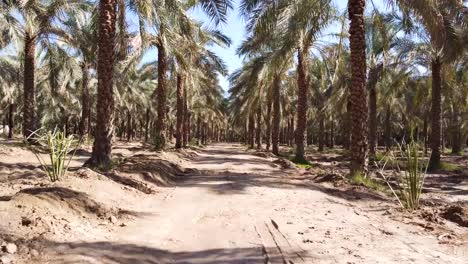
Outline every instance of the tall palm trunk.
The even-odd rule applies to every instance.
[[[298,90],[297,116],[297,124],[295,137],[296,149],[295,160],[300,161],[305,160],[304,156],[305,152],[304,148],[305,146],[305,135],[307,124],[307,92],[308,88],[307,71],[306,60],[308,59],[303,56],[307,56],[307,48],[305,51],[299,48],[297,53],[298,59],[298,64],[297,68],[298,76],[297,80]]]
[[[28,34],[27,33],[25,37],[24,56],[24,90],[23,113],[23,136],[27,138],[36,130],[35,111],[36,100],[35,83],[35,63],[36,39]]]
[[[89,128],[88,126],[90,117],[90,94],[88,85],[89,83],[89,69],[87,64],[83,63],[81,66],[82,70],[82,93],[81,98],[82,108],[82,112],[79,127],[79,133],[80,137],[81,137],[85,136],[88,132]]]
[[[369,85],[369,147],[370,157],[374,159],[376,151],[377,143],[377,97],[375,85],[374,83],[373,83]]]
[[[366,176],[368,169],[368,153],[367,130],[368,132],[367,119],[368,111],[365,87],[366,77],[366,48],[365,37],[364,18],[365,0],[348,0],[348,11],[350,22],[349,32],[350,36],[351,63],[352,81],[349,95],[351,123],[351,137],[350,148],[351,160],[350,167],[351,175],[357,173],[362,173]]]
[[[460,114],[458,111],[457,106],[452,107],[454,110],[452,114],[451,129],[451,138],[452,154],[460,154],[462,151],[462,132],[460,118]]]
[[[183,141],[183,147],[187,147],[188,143],[188,139],[189,129],[188,124],[189,114],[187,100],[187,96],[186,87],[187,86],[183,85],[183,95],[184,93],[183,102]]]
[[[253,113],[252,112],[249,116],[249,128],[248,126],[249,133],[249,144],[250,148],[254,148],[255,140],[255,114]]]
[[[92,155],[87,164],[94,167],[98,166],[102,169],[109,169],[112,163],[111,155],[113,132],[114,108],[113,79],[114,56],[116,21],[116,0],[100,0],[99,11],[99,22],[98,65],[97,69],[98,75],[98,88],[97,111],[95,138]]]
[[[8,127],[9,125],[8,139],[12,139],[14,134],[14,117],[15,107],[16,109],[15,104],[11,103],[9,106],[8,115]]]
[[[157,96],[157,109],[156,132],[156,148],[161,149],[165,148],[166,140],[165,132],[166,128],[166,74],[167,69],[166,54],[166,50],[163,42],[163,38],[162,36],[163,32],[161,29],[160,35],[159,42],[157,46],[158,54],[158,84],[156,96]]]
[[[441,152],[440,154],[441,136],[441,63],[438,57],[432,60],[432,98],[431,121],[431,130],[430,141],[432,153],[431,154],[428,167],[428,170],[432,171],[437,170],[440,166],[440,160]]]
[[[272,150],[273,154],[278,155],[279,155],[279,143],[280,123],[281,115],[280,110],[281,112],[280,105],[280,89],[281,81],[279,76],[276,76],[274,80],[273,87],[273,114],[272,135]]]
[[[325,140],[324,136],[325,130],[324,118],[324,114],[320,111],[319,116],[319,125],[318,140],[319,142],[318,151],[322,152],[324,150]]]
[[[145,116],[146,121],[145,124],[145,129],[144,142],[146,143],[148,140],[150,124],[150,108],[147,108]]]
[[[126,134],[127,138],[127,141],[130,141],[131,140],[133,128],[132,123],[132,119],[130,110],[128,110],[127,113],[127,124],[126,126],[127,130]]]
[[[183,78],[181,74],[178,74],[177,77],[176,99],[177,108],[176,119],[176,129],[175,133],[176,137],[176,141],[175,148],[179,149],[180,148],[182,147],[183,127],[184,105],[184,90],[182,86],[183,86]]]
[[[386,108],[385,118],[384,131],[384,138],[386,149],[386,151],[389,151],[391,147],[392,144],[391,139],[392,134],[391,127],[391,109],[389,105]]]
[[[262,109],[260,104],[256,115],[257,119],[256,134],[256,139],[257,149],[261,149],[262,148],[261,133],[261,127],[262,113],[261,115]]]
[[[271,101],[267,103],[267,108],[266,123],[266,148],[269,152],[271,145],[271,115],[272,101]]]
[[[196,130],[197,136],[197,144],[202,144],[201,138],[202,140],[201,133],[202,131],[201,124],[202,126],[201,122],[201,118],[199,114],[197,117],[197,126]]]
[[[331,115],[330,132],[330,148],[333,149],[335,144],[335,123],[333,115]]]

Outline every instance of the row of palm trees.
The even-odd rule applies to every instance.
[[[273,153],[279,154],[280,135],[284,131],[290,134],[295,130],[295,160],[301,162],[305,161],[304,153],[305,139],[309,138],[308,143],[316,142],[322,151],[326,145],[333,146],[335,137],[349,149],[350,167],[351,173],[367,173],[369,154],[374,158],[379,139],[383,139],[388,149],[394,140],[409,139],[412,133],[422,137],[432,150],[429,165],[430,170],[440,167],[441,139],[449,139],[454,151],[459,152],[466,139],[466,123],[467,87],[466,63],[467,57],[467,9],[461,1],[389,1],[392,12],[384,14],[372,5],[366,10],[365,0],[348,0],[347,16],[338,13],[331,0],[309,0],[274,1],[242,0],[241,11],[246,18],[248,36],[237,52],[245,58],[246,64],[230,76],[231,120],[239,125],[251,147],[261,146],[260,128],[267,127],[264,138],[268,150],[271,142]],[[331,23],[341,24],[341,31],[332,35],[337,41],[323,42],[324,30]],[[443,120],[448,122],[446,131],[450,131],[450,136],[441,137]],[[401,128],[395,128],[396,122],[402,122]],[[433,76],[420,72],[427,69]],[[452,104],[453,99],[459,102],[457,106]],[[241,120],[249,120],[248,126]],[[443,118],[442,113],[450,115]],[[282,141],[291,144],[291,140]]]
[[[157,149],[165,148],[169,137],[175,136],[177,147],[186,146],[194,134],[198,140],[206,142],[207,138],[239,139],[239,128],[246,133],[244,137],[252,146],[262,147],[262,139],[275,154],[279,154],[279,141],[295,145],[295,159],[305,161],[305,146],[313,141],[318,143],[320,149],[340,143],[350,148],[351,172],[367,172],[368,150],[374,156],[378,140],[383,138],[388,148],[393,138],[408,135],[412,123],[418,124],[417,133],[431,144],[431,168],[437,168],[440,162],[441,139],[449,138],[453,149],[460,148],[465,136],[466,92],[466,55],[467,23],[466,8],[461,1],[403,0],[388,1],[395,12],[382,15],[375,7],[371,15],[365,12],[366,0],[348,0],[348,14],[339,14],[331,0],[283,0],[277,1],[241,0],[240,11],[247,22],[247,38],[238,49],[238,53],[246,58],[244,66],[230,76],[231,83],[229,104],[223,98],[223,93],[218,83],[218,74],[227,74],[225,64],[206,47],[213,44],[227,46],[231,41],[218,31],[204,28],[187,14],[192,7],[200,6],[216,24],[224,23],[231,4],[228,0],[199,0],[195,1],[159,0],[38,1],[10,0],[0,2],[0,49],[1,112],[11,128],[15,127],[14,120],[22,119],[23,136],[28,137],[39,127],[65,126],[66,131],[94,135],[93,155],[87,164],[108,169],[112,163],[111,151],[114,132],[129,139],[136,136],[151,141]],[[326,43],[321,38],[327,26],[338,21],[342,30],[333,36],[338,42]],[[149,50],[156,50],[157,58],[149,60],[145,56]],[[416,73],[422,67],[429,69],[433,76]],[[398,121],[405,122],[401,134],[394,125]],[[442,131],[450,131],[451,137],[441,136]],[[225,118],[227,111],[231,114],[229,123]],[[19,108],[23,115],[14,117]]]
[[[206,141],[206,137],[221,134],[218,127],[225,126],[223,92],[218,83],[218,74],[228,74],[224,62],[206,47],[213,45],[229,46],[231,41],[217,30],[204,27],[188,15],[190,9],[199,6],[218,24],[226,21],[226,15],[231,6],[229,1],[205,0],[193,1],[161,0],[39,1],[8,0],[0,3],[1,46],[0,75],[2,97],[0,114],[9,120],[11,131],[16,127],[14,120],[22,120],[23,137],[33,139],[31,135],[40,127],[64,126],[68,132],[83,135],[92,134],[94,139],[92,156],[87,164],[94,167],[109,168],[112,164],[112,141],[115,132],[121,135],[125,133],[129,139],[138,132],[146,141],[150,136],[157,149],[165,148],[167,137],[176,134],[177,147],[188,144],[191,128],[197,127],[197,137]],[[157,57],[147,59],[152,49],[157,49]],[[132,24],[132,19],[136,19],[138,24],[135,28]],[[18,107],[22,115],[14,115]],[[170,129],[175,124],[176,130]]]

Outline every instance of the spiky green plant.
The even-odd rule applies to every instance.
[[[51,182],[59,181],[66,173],[80,143],[80,142],[75,139],[73,135],[69,135],[67,136],[65,132],[56,128],[52,131],[49,131],[41,135],[40,130],[34,132],[31,136],[35,139],[36,145],[43,146],[45,152],[49,158],[49,161],[40,153],[37,147],[29,143],[29,137],[26,142],[40,163],[43,170],[47,175]],[[74,148],[72,155],[67,154]]]
[[[412,139],[408,144],[404,142],[399,145],[397,157],[392,151],[389,151],[385,157],[378,161],[374,161],[376,166],[378,169],[377,174],[384,179],[401,206],[406,209],[413,210],[418,208],[425,178],[427,173],[428,163],[422,160],[423,154],[419,154],[420,145]],[[391,178],[385,176],[384,172],[385,168],[388,163],[394,163],[396,168],[394,172],[398,189],[393,188],[391,184]],[[400,165],[400,159],[403,159],[403,163],[405,166],[404,171],[401,170]]]
[[[412,140],[407,144],[403,145],[399,145],[401,155],[404,159],[406,166],[404,173],[402,178],[400,195],[403,200],[405,207],[412,210],[418,208],[424,182],[427,170],[427,163],[423,162],[419,153],[420,147],[418,143]]]

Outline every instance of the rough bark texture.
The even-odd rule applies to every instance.
[[[175,130],[176,141],[175,148],[179,149],[180,148],[182,147],[183,122],[184,108],[184,90],[182,86],[183,86],[183,78],[181,74],[178,74],[177,77],[176,99],[177,108],[176,119],[176,132]]]
[[[82,112],[79,127],[79,134],[81,138],[87,134],[89,129],[88,124],[89,126],[90,113],[91,109],[90,108],[90,98],[89,85],[88,87],[89,81],[89,69],[88,64],[84,63],[81,65],[82,71],[82,91],[81,98],[82,108]]]
[[[166,75],[167,68],[166,57],[166,51],[165,47],[161,38],[157,46],[158,54],[158,76],[157,99],[157,109],[156,132],[156,148],[161,149],[165,147],[166,141],[165,131],[166,129]]]
[[[14,134],[14,118],[15,108],[16,108],[15,104],[11,103],[9,106],[8,113],[8,127],[9,125],[8,139],[12,139]]]
[[[256,141],[257,149],[261,149],[262,148],[261,133],[261,125],[262,113],[261,115],[262,109],[260,105],[259,107],[256,116],[257,117],[256,134]]]
[[[322,152],[324,150],[325,142],[324,134],[325,132],[324,115],[323,113],[319,113],[319,125],[318,140],[319,142],[318,151]]]
[[[271,101],[267,103],[267,113],[265,123],[266,121],[266,148],[269,152],[271,145],[271,115],[272,101]]]
[[[249,121],[248,119],[249,125],[248,129],[249,137],[249,144],[250,148],[254,148],[255,140],[255,114],[253,113],[252,112],[249,116]]]
[[[304,145],[305,147],[305,135],[307,124],[307,92],[308,88],[307,71],[306,60],[308,59],[303,56],[307,56],[307,53],[300,49],[299,48],[297,53],[298,59],[298,64],[297,68],[298,76],[297,80],[298,92],[297,115],[297,121],[295,137],[296,137],[295,144],[296,142],[296,147],[295,160],[300,161],[305,160],[304,153],[305,155]]]
[[[128,110],[127,113],[127,123],[126,127],[127,131],[126,130],[127,141],[130,141],[132,137],[133,127],[132,123],[132,119],[130,110]]]
[[[462,132],[462,125],[461,121],[460,114],[458,111],[457,106],[453,106],[454,112],[452,113],[451,128],[451,140],[452,154],[460,154],[462,151],[462,137],[463,139]]]
[[[348,5],[348,11],[350,23],[349,33],[350,37],[352,82],[349,95],[351,123],[351,137],[350,150],[351,160],[350,167],[351,175],[357,173],[362,173],[366,176],[368,169],[368,162],[367,119],[368,113],[366,93],[365,89],[366,75],[366,50],[365,35],[364,18],[365,0],[349,0]]]
[[[333,115],[331,116],[330,129],[330,141],[329,146],[332,150],[334,148],[335,142],[335,123]]]
[[[369,148],[370,156],[373,157],[375,156],[377,143],[377,96],[376,91],[375,84],[370,84],[369,87]]]
[[[35,113],[36,98],[35,85],[35,59],[36,41],[35,37],[31,37],[27,33],[25,37],[24,58],[24,90],[23,113],[23,136],[27,138],[36,130]]]
[[[432,151],[429,162],[428,169],[432,171],[438,169],[440,166],[440,162],[441,128],[441,63],[439,59],[433,59],[432,64],[432,98],[431,121],[431,129],[430,142]]]
[[[146,143],[148,141],[148,137],[150,132],[149,130],[150,126],[150,108],[147,108],[146,113],[145,120],[146,118],[145,127],[145,131],[144,142]]]
[[[385,117],[384,132],[384,139],[387,152],[388,151],[390,150],[392,144],[391,139],[391,111],[390,106],[387,106],[386,109]]]
[[[189,119],[189,115],[187,99],[187,95],[186,88],[185,84],[183,84],[183,96],[184,94],[183,101],[183,138],[182,143],[183,141],[183,147],[187,147],[188,143],[189,128],[188,123]]]
[[[273,85],[273,114],[272,135],[272,150],[273,154],[278,155],[279,155],[279,143],[280,123],[281,114],[280,111],[281,111],[280,106],[280,89],[281,81],[279,77],[280,76],[276,76]]]
[[[113,79],[114,56],[116,19],[116,0],[100,0],[99,9],[99,34],[98,65],[97,69],[98,75],[98,88],[97,111],[95,138],[92,155],[90,159],[87,163],[94,167],[99,167],[102,169],[107,169],[111,167],[112,162],[111,155],[113,132],[114,108]]]

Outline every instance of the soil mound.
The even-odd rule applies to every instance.
[[[454,222],[463,227],[468,227],[468,204],[454,204],[446,207],[442,210],[441,216],[446,219],[450,221]]]
[[[90,214],[99,216],[103,216],[109,213],[111,210],[100,204],[92,199],[85,193],[62,187],[38,187],[36,188],[31,188],[23,189],[12,197],[10,200],[19,206],[24,205],[53,212],[57,212],[65,210],[73,212],[74,214],[83,215],[88,215]]]

